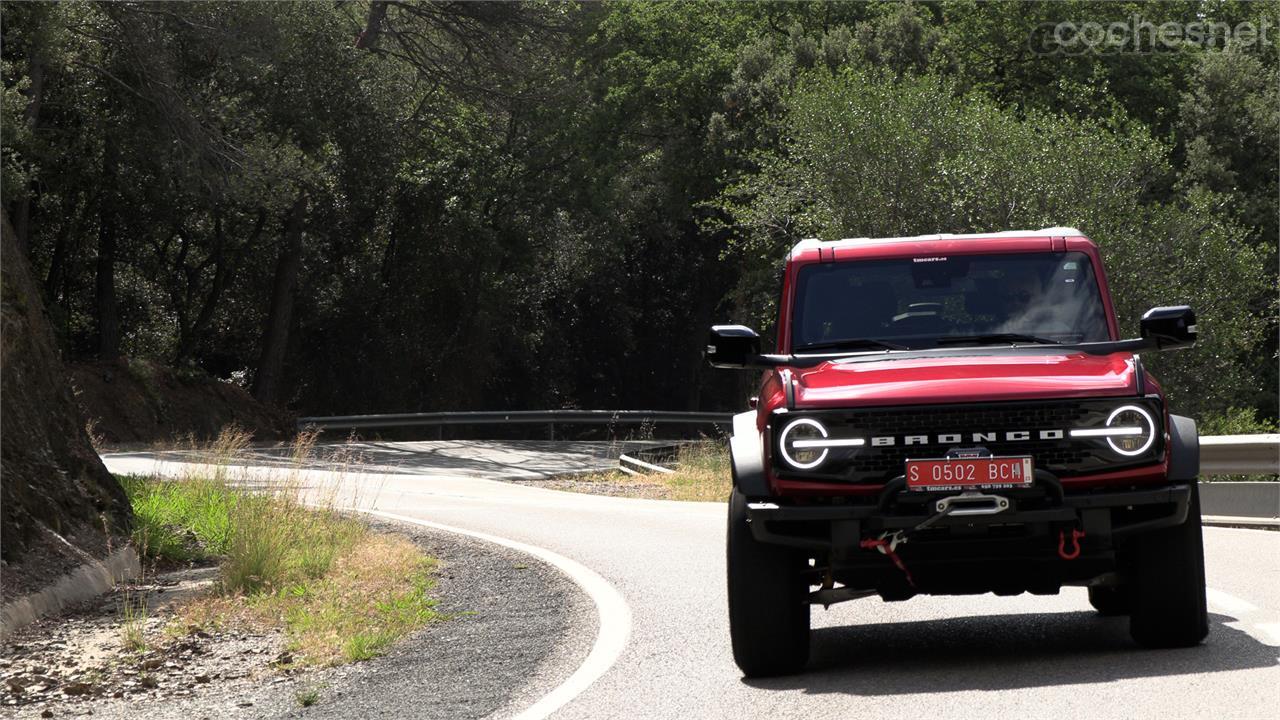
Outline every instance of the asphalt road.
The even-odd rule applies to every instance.
[[[378,444],[379,462],[348,463],[341,471],[307,474],[307,483],[340,491],[366,508],[488,534],[550,551],[593,571],[620,595],[630,613],[609,609],[598,627],[627,633],[620,653],[599,678],[557,710],[556,718],[957,717],[1115,718],[1160,717],[1275,718],[1280,703],[1280,532],[1206,527],[1205,536],[1212,631],[1202,647],[1167,651],[1141,650],[1129,640],[1126,620],[1100,618],[1090,609],[1083,589],[1069,588],[1057,597],[921,597],[899,604],[868,598],[813,611],[814,643],[809,672],[791,678],[745,681],[733,664],[728,641],[724,579],[724,505],[586,496],[494,481],[498,477],[530,477],[560,469],[587,470],[609,464],[610,449],[589,444],[424,442]],[[153,456],[135,455],[107,458],[113,471],[145,472],[157,467]],[[246,458],[255,467],[269,464]]]

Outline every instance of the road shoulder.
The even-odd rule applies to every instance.
[[[138,698],[104,699],[73,708],[57,708],[79,714],[91,709],[95,718],[204,718],[296,717],[315,718],[381,717],[430,717],[475,718],[512,715],[531,705],[573,673],[591,649],[597,621],[592,602],[574,582],[553,567],[517,551],[448,532],[369,517],[375,531],[405,534],[440,562],[433,594],[440,598],[437,609],[448,617],[401,641],[385,655],[366,662],[306,672],[201,686],[190,696],[156,698],[139,706]],[[0,709],[3,717],[40,717],[41,708],[29,707]]]

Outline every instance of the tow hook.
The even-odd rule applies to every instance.
[[[1066,531],[1060,529],[1058,547],[1058,554],[1064,560],[1073,560],[1079,557],[1081,553],[1080,540],[1085,537],[1085,531],[1073,528],[1070,535],[1071,550],[1066,550]]]
[[[907,541],[906,535],[901,530],[893,533],[882,533],[879,538],[861,540],[860,547],[864,549],[875,549],[887,556],[890,560],[904,575],[907,582],[912,588],[916,587],[913,577],[896,551],[898,545]]]

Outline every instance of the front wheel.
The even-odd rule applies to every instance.
[[[746,498],[735,488],[730,497],[727,538],[728,597],[730,633],[735,662],[747,677],[763,677],[790,674],[800,671],[807,662],[809,650],[810,608],[807,599],[808,587],[802,575],[807,559],[787,548],[758,542],[752,534],[747,521]]]
[[[1208,634],[1208,625],[1201,518],[1197,486],[1193,485],[1187,517],[1182,524],[1142,535],[1133,539],[1130,631],[1134,640],[1145,647],[1160,648],[1189,647],[1199,644]]]

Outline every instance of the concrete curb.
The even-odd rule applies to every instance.
[[[1200,487],[1201,510],[1204,517],[1221,517],[1237,519],[1261,521],[1273,524],[1280,520],[1280,482],[1201,482]]]
[[[127,546],[116,551],[103,560],[95,560],[82,565],[74,571],[63,575],[42,590],[27,595],[5,604],[0,612],[0,639],[4,639],[15,630],[31,623],[40,618],[54,614],[68,606],[97,596],[111,589],[118,582],[136,577],[141,569],[138,555],[132,546]]]

